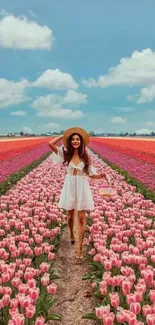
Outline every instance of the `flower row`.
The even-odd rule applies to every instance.
[[[127,146],[126,147],[122,145],[123,146],[118,145],[117,142],[115,143],[108,142],[108,143],[103,140],[98,138],[98,139],[95,138],[91,141],[94,143],[102,144],[105,147],[112,149],[114,151],[116,151],[124,154],[130,157],[133,157],[137,159],[138,160],[155,165],[155,155],[149,154],[148,152],[144,152],[144,154],[140,149],[138,152],[138,148],[134,148],[134,147],[131,148]],[[131,140],[127,141],[130,142]]]
[[[93,138],[93,141],[95,141],[99,142],[103,144],[108,144],[122,148],[128,149],[132,149],[135,151],[149,155],[155,156],[155,139],[151,140],[135,139],[131,139],[109,138]]]
[[[50,319],[61,320],[60,315],[50,314],[49,313],[55,301],[54,297],[57,287],[53,280],[59,277],[54,273],[53,262],[58,246],[61,232],[61,226],[66,217],[58,207],[58,201],[61,184],[60,180],[54,177],[57,173],[57,169],[52,163],[49,157],[41,165],[31,172],[17,184],[15,188],[10,190],[7,194],[0,197],[0,294],[0,324],[5,325],[15,325],[19,324],[23,325],[27,324],[44,325]],[[58,173],[63,176],[65,170],[61,167]]]
[[[124,170],[128,172],[133,177],[142,183],[148,188],[154,191],[155,187],[155,169],[153,164],[143,162],[133,156],[133,157],[112,149],[112,148],[106,146],[101,142],[91,140],[90,147],[92,149],[110,162],[115,164]]]
[[[25,153],[38,147],[39,146],[41,145],[39,144],[33,144],[35,145],[31,145],[19,148],[15,148],[11,150],[6,151],[0,154],[0,162],[5,161],[11,159],[16,156]]]
[[[23,149],[26,147],[33,146],[38,144],[38,145],[43,143],[47,143],[51,138],[47,137],[43,138],[38,138],[30,139],[12,140],[0,141],[0,154],[4,154],[5,152],[17,150],[19,149],[20,151],[23,147]]]
[[[90,213],[88,220],[89,224],[89,234],[85,242],[89,247],[88,255],[91,262],[91,266],[92,272],[89,276],[92,280],[93,295],[97,298],[98,304],[96,308],[96,317],[105,325],[122,324],[126,323],[130,325],[141,325],[146,324],[151,325],[155,325],[155,204],[150,200],[145,200],[141,193],[136,193],[135,188],[124,181],[124,177],[117,174],[112,170],[99,158],[92,154],[92,161],[93,157],[97,168],[107,171],[116,189],[116,194],[110,198],[101,198],[98,193],[98,185],[91,184],[94,195],[95,210]],[[89,313],[88,318],[91,318]]]
[[[15,156],[11,159],[0,162],[0,171],[1,169],[0,178],[0,182],[4,181],[5,179],[11,175],[11,174],[16,172],[28,165],[34,161],[38,159],[49,151],[49,147],[47,143],[44,143],[32,149],[27,152],[24,152],[19,155]]]

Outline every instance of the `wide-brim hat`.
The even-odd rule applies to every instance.
[[[63,137],[63,139],[62,140],[65,147],[67,147],[67,142],[69,137],[73,134],[80,134],[83,139],[83,140],[85,144],[85,146],[87,146],[89,142],[89,136],[87,132],[83,129],[79,127],[73,127],[68,129],[64,132]]]

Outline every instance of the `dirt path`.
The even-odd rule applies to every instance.
[[[91,297],[83,297],[83,293],[87,290],[89,286],[89,281],[82,281],[82,276],[88,272],[88,266],[86,260],[81,264],[74,264],[74,260],[76,245],[71,245],[69,239],[69,234],[68,227],[66,227],[63,233],[60,246],[55,262],[55,267],[56,271],[60,277],[60,279],[56,281],[58,287],[56,296],[57,302],[52,310],[52,312],[58,313],[62,315],[62,322],[50,321],[49,325],[95,325],[96,322],[89,320],[81,319],[81,316],[85,313],[93,312],[94,308],[94,304]],[[77,216],[75,216],[75,235],[77,239]]]

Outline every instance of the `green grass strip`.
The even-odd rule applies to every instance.
[[[25,167],[14,173],[10,176],[4,181],[0,183],[0,195],[3,195],[10,189],[21,179],[25,176],[31,171],[44,161],[51,153],[51,151],[43,155],[38,159],[34,161],[30,164]]]

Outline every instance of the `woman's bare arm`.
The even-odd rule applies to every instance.
[[[107,178],[107,177],[106,173],[103,173],[94,175],[90,176],[90,175],[88,176],[92,179],[96,179]],[[89,161],[89,165],[91,165],[91,159],[89,155],[88,159]]]
[[[100,173],[102,174],[98,174],[90,176],[88,176],[92,179],[97,179],[106,178],[106,174],[104,173]]]
[[[58,152],[58,148],[56,144],[58,143],[56,142],[59,142],[63,137],[63,135],[59,135],[61,136],[56,137],[49,142],[48,144],[52,150],[53,151],[57,154]]]

